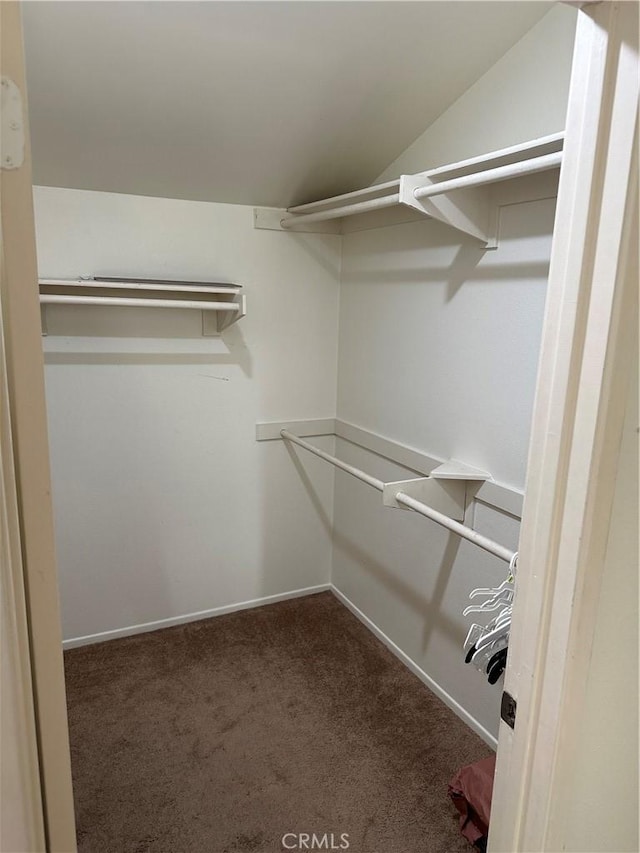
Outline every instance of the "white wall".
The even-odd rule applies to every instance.
[[[253,229],[252,208],[50,188],[34,189],[40,276],[53,277],[106,274],[230,281],[246,286],[248,315],[218,338],[201,338],[201,312],[56,306],[48,308],[49,337],[44,338],[57,548],[65,638],[75,638],[208,610],[325,583],[330,576],[333,470],[319,461],[306,464],[312,483],[304,483],[281,442],[255,444],[255,421],[335,414],[340,238],[328,235],[296,236]]]
[[[555,200],[541,199],[502,207],[499,247],[493,252],[433,220],[350,234],[344,237],[340,318],[338,417],[439,458],[453,457],[491,472],[496,481],[520,491],[524,488],[527,449],[542,324]],[[497,735],[500,690],[463,662],[462,644],[473,618],[461,615],[471,589],[505,579],[506,565],[469,544],[463,544],[424,518],[380,507],[380,496],[337,474],[334,514],[335,532],[333,583],[394,643],[475,721],[476,728]],[[517,547],[518,519],[485,505],[476,506],[475,527],[510,547]],[[370,453],[341,441],[338,450],[347,460],[387,480],[409,478],[412,474],[382,462]],[[529,181],[521,191],[535,196],[535,183]]]
[[[564,130],[577,10],[559,2],[494,65],[385,169],[376,182],[396,178],[403,173],[414,173],[471,157]]]

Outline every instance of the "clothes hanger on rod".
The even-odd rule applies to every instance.
[[[465,655],[465,663],[470,663],[487,675],[490,684],[495,684],[503,673],[506,666],[517,565],[517,551],[510,560],[508,574],[504,581],[497,587],[474,589],[470,594],[470,599],[485,595],[485,600],[480,603],[474,603],[464,609],[463,614],[501,611],[485,626],[475,623],[471,626],[464,643]]]

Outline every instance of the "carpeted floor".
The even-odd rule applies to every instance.
[[[288,850],[297,840],[287,833],[317,833],[339,850],[347,833],[350,853],[451,853],[474,850],[459,835],[456,813],[447,796],[447,783],[458,767],[489,755],[491,750],[413,675],[329,592],[66,652],[65,659],[79,849],[83,853],[253,853]]]

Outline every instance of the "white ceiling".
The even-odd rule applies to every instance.
[[[540,2],[291,2],[61,2],[24,2],[23,6],[35,182],[39,184],[188,199],[277,206],[285,206],[367,185],[409,144],[550,9],[550,3]]]

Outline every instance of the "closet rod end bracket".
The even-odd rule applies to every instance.
[[[430,179],[424,174],[402,175],[400,179],[399,199],[400,203],[435,219],[467,235],[475,238],[483,244],[482,248],[496,248],[495,228],[491,214],[491,201],[490,194],[486,188],[472,187],[460,189],[426,198],[416,197],[416,191],[431,186],[435,188],[438,182]]]
[[[290,234],[301,233],[342,234],[341,221],[337,219],[333,220],[308,223],[303,222],[299,225],[295,227],[283,227],[281,221],[289,215],[286,209],[282,208],[272,208],[265,207],[261,208],[254,208],[254,229],[286,232]]]
[[[237,294],[233,300],[233,304],[238,307],[236,311],[229,311],[221,312],[202,310],[202,335],[205,337],[213,337],[218,336],[227,328],[246,316],[247,312],[246,298],[246,294]]]
[[[458,521],[464,521],[466,505],[466,484],[464,480],[444,480],[431,477],[426,477],[388,483],[383,484],[383,506],[411,511],[406,507],[400,504],[395,498],[399,491],[407,495]]]

